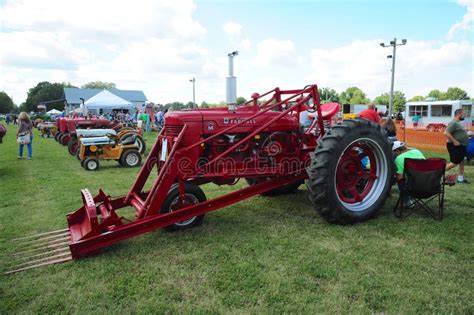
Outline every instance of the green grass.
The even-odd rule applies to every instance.
[[[313,211],[304,186],[297,194],[272,198],[255,197],[207,215],[203,226],[183,232],[171,233],[160,230],[127,240],[103,250],[100,254],[72,262],[31,270],[8,276],[0,275],[0,313],[174,313],[178,312],[217,313],[457,313],[473,314],[474,310],[473,263],[473,230],[474,184],[453,186],[447,189],[445,219],[439,223],[421,213],[400,221],[391,214],[397,195],[395,188],[377,218],[364,223],[351,226],[328,225]],[[16,160],[15,130],[10,126],[0,150],[0,269],[5,270],[15,247],[11,242],[13,238],[66,227],[65,215],[81,206],[79,190],[87,186],[94,195],[101,186],[111,196],[125,195],[139,170],[120,168],[116,162],[104,162],[98,172],[86,172],[66,150],[52,139],[44,139],[35,134],[33,161]],[[208,185],[203,188],[209,198],[236,187]],[[474,182],[474,170],[470,165],[466,170],[467,178]],[[149,148],[156,134],[148,136]]]

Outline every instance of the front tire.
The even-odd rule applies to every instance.
[[[141,156],[138,150],[132,149],[130,149],[123,153],[120,159],[120,164],[127,167],[135,167],[140,165],[141,163]]]
[[[381,131],[381,127],[367,120],[361,119],[347,120],[329,130],[322,139],[318,140],[318,145],[312,157],[311,165],[307,169],[309,178],[307,184],[311,200],[316,211],[330,223],[343,224],[350,224],[364,221],[374,216],[383,205],[391,188],[391,178],[394,172],[393,157],[389,142]]]
[[[91,171],[96,171],[99,167],[99,162],[97,159],[93,158],[86,158],[82,163],[83,166],[86,170]]]
[[[186,200],[180,200],[179,188],[179,184],[175,182],[171,187],[161,209],[161,213],[167,213],[172,212],[181,208],[206,201],[206,197],[204,193],[199,186],[189,183],[184,183],[184,189],[185,193],[184,198]],[[187,220],[181,221],[165,227],[166,230],[173,231],[183,230],[191,228],[196,226],[201,225],[205,215],[199,215],[191,218]]]

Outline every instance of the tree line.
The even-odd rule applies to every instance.
[[[10,96],[5,91],[0,91],[0,113],[17,113],[21,111],[31,112],[32,111],[37,111],[37,105],[46,102],[58,100],[47,105],[48,110],[55,109],[64,110],[64,103],[62,100],[64,96],[63,88],[77,88],[69,82],[55,83],[44,81],[29,89],[27,93],[27,99],[19,105],[14,104]],[[353,86],[339,93],[332,88],[326,87],[319,90],[321,103],[336,102],[343,104],[366,104],[372,101],[378,105],[389,105],[389,93],[387,92],[376,97],[372,100],[368,98],[363,90],[357,87]],[[469,96],[467,92],[458,87],[450,87],[445,91],[441,91],[437,89],[432,90],[426,96],[418,95],[411,98],[407,101],[422,101],[430,97],[439,100],[468,100]],[[394,112],[403,111],[407,102],[405,94],[400,91],[394,91]],[[116,88],[116,84],[111,82],[93,81],[81,86],[83,88],[113,89]],[[174,110],[192,108],[196,106],[191,102],[184,103],[176,101],[170,103],[162,104],[163,108]],[[203,108],[222,107],[226,106],[224,101],[216,103],[209,103],[203,100],[198,107]],[[247,101],[245,97],[237,97],[237,104],[241,104]]]

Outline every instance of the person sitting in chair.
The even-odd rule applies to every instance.
[[[404,142],[399,141],[395,141],[392,146],[392,150],[396,156],[395,160],[396,172],[396,181],[400,192],[404,181],[404,163],[406,158],[417,159],[426,159],[422,152],[416,149],[408,149]],[[412,204],[411,197],[406,195],[402,197],[402,201],[408,208]]]

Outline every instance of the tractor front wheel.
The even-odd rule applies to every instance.
[[[179,184],[175,182],[171,187],[161,209],[161,213],[167,213],[199,203],[204,202],[207,200],[204,193],[199,186],[189,183],[184,183],[184,196],[185,197],[181,198],[179,190]],[[177,222],[164,228],[170,231],[174,231],[188,229],[202,224],[203,219],[204,215],[195,216],[183,221]]]
[[[318,140],[317,147],[312,157],[311,164],[307,169],[309,178],[307,184],[311,200],[316,211],[330,223],[345,224],[350,224],[366,220],[374,216],[383,205],[391,188],[391,180],[394,170],[393,156],[389,142],[382,132],[380,126],[362,118],[353,120],[347,120],[329,130],[322,139]]]
[[[86,158],[82,163],[83,167],[87,170],[90,171],[94,171],[98,169],[99,167],[99,162],[97,159],[93,158]]]
[[[139,151],[138,150],[130,149],[123,153],[120,159],[120,164],[127,167],[135,167],[140,165],[141,163],[141,156]]]

